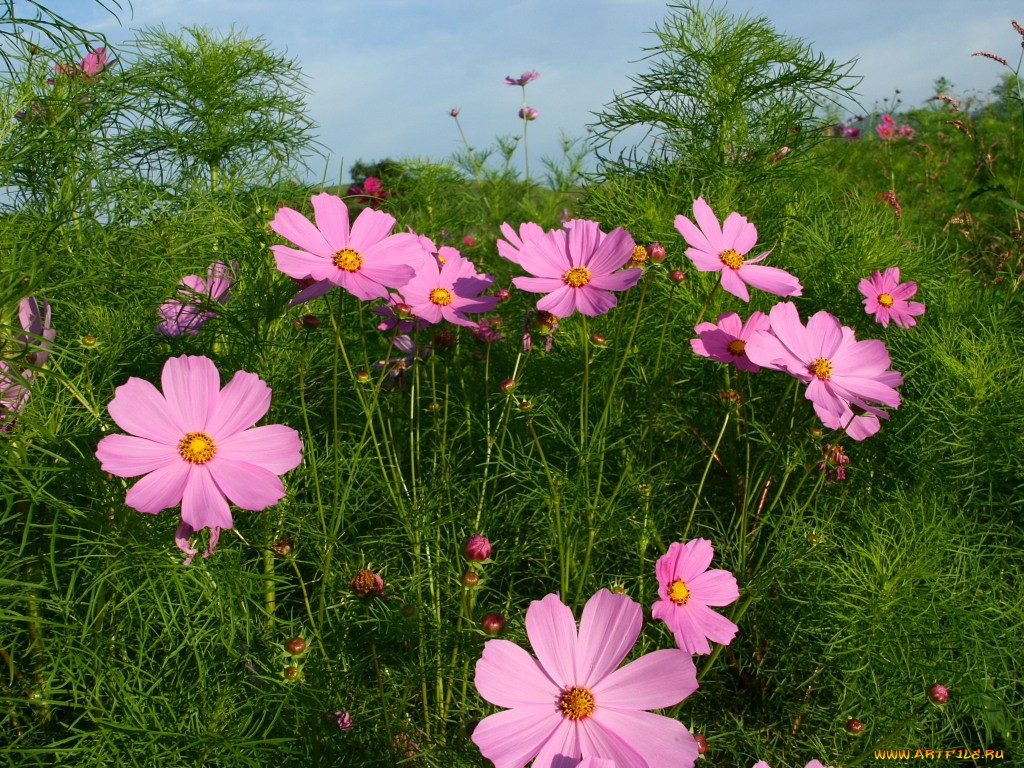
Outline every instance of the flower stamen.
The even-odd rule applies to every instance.
[[[877,300],[880,305],[887,308],[891,307],[894,303],[894,299],[890,294],[886,293],[882,293],[878,295]]]
[[[720,260],[728,267],[735,270],[743,266],[744,262],[743,256],[733,249],[727,249],[720,254]]]
[[[746,342],[740,339],[735,339],[728,344],[727,349],[733,355],[739,356],[744,354]]]
[[[642,245],[636,245],[634,248],[629,262],[629,266],[642,266],[648,259],[648,255],[647,248]]]
[[[679,579],[668,585],[668,596],[671,601],[678,605],[685,605],[688,601],[691,595],[690,591],[683,580]]]
[[[563,278],[565,283],[572,287],[580,287],[588,284],[591,280],[591,272],[587,266],[577,266],[566,271]]]
[[[351,272],[356,272],[363,265],[364,257],[357,251],[350,248],[344,248],[333,255],[332,260],[336,267],[344,271]]]
[[[178,451],[182,458],[189,463],[201,465],[206,463],[212,459],[216,453],[216,445],[212,437],[203,432],[189,432],[179,442]]]
[[[451,291],[443,287],[439,287],[432,290],[429,295],[430,302],[438,306],[446,306],[452,303],[454,297]]]
[[[559,700],[559,705],[564,716],[575,722],[590,716],[596,709],[593,693],[587,688],[576,686],[571,686],[564,691]]]
[[[808,371],[822,381],[827,380],[831,377],[833,365],[830,360],[823,358],[818,358],[809,366]]]

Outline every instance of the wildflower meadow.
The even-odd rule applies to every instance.
[[[305,75],[271,40],[199,27],[145,28],[119,49],[37,3],[25,19],[0,18],[4,113],[0,153],[0,766],[418,766],[522,768],[849,768],[878,765],[1019,766],[1024,693],[1024,113],[1021,84],[1024,28],[1007,18],[999,50],[977,52],[1004,75],[991,95],[958,95],[940,78],[929,102],[844,112],[857,74],[759,17],[735,16],[715,5],[668,5],[629,89],[595,105],[587,139],[565,138],[561,157],[529,157],[529,136],[545,130],[543,70],[495,74],[494,87],[508,94],[509,137],[469,139],[459,118],[474,106],[438,104],[458,149],[450,158],[360,159],[345,178],[320,180]]]

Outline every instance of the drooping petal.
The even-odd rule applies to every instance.
[[[550,678],[561,688],[574,684],[576,680],[575,664],[577,649],[577,635],[576,624],[571,609],[562,602],[557,594],[549,594],[541,600],[533,601],[527,610],[525,624],[527,635],[541,665]]]
[[[190,465],[184,461],[178,461],[153,471],[139,479],[128,491],[126,495],[125,504],[141,512],[155,514],[166,508],[174,507],[182,501],[184,489],[188,478]]]
[[[205,465],[221,493],[235,505],[243,509],[259,511],[275,504],[285,495],[285,489],[278,475],[260,466],[218,456]]]
[[[540,707],[524,707],[504,710],[486,717],[476,726],[471,737],[485,758],[493,762],[495,768],[522,768],[533,759],[542,747],[558,728],[563,719],[553,706]]]
[[[589,599],[582,613],[576,647],[576,684],[593,687],[616,668],[625,658],[635,643],[642,628],[642,610],[640,604],[627,596],[613,593],[603,588]]]
[[[483,653],[476,665],[475,683],[477,690],[484,699],[497,706],[506,708],[525,707],[555,707],[561,690],[551,679],[537,660],[519,646],[509,641],[498,639],[485,641]]]
[[[271,388],[255,374],[244,371],[238,371],[220,392],[207,424],[206,429],[216,441],[225,440],[252,426],[268,412],[270,406],[271,396]]]
[[[779,268],[747,263],[742,266],[737,271],[740,278],[748,284],[763,291],[784,297],[789,296],[801,296],[803,291],[802,285],[797,278],[788,272]]]
[[[149,382],[132,376],[126,383],[118,387],[107,409],[116,424],[130,434],[170,445],[177,446],[181,439],[188,431],[177,411],[171,407],[156,387]]]
[[[233,528],[233,523],[228,504],[223,494],[218,488],[206,466],[190,465],[181,501],[181,519],[187,523],[195,530],[206,528]]]
[[[662,649],[647,654],[612,672],[593,686],[592,690],[599,707],[648,710],[673,706],[692,694],[698,687],[696,668],[689,653],[679,649]]]
[[[100,461],[102,470],[120,477],[133,477],[159,469],[172,463],[182,461],[175,445],[122,434],[110,434],[100,440],[95,454]]]
[[[185,427],[186,431],[203,431],[207,429],[211,412],[216,407],[220,385],[220,375],[212,360],[203,356],[182,355],[176,358],[169,358],[164,365],[162,373],[162,390],[169,407],[179,415],[178,421]]]
[[[298,292],[289,304],[289,308],[291,308],[328,293],[335,285],[330,281],[325,279],[317,281]]]
[[[300,464],[302,459],[302,443],[298,432],[290,427],[278,424],[270,424],[241,431],[217,443],[217,456],[258,466],[279,475],[291,470]]]

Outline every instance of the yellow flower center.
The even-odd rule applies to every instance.
[[[671,583],[668,588],[668,595],[670,600],[677,605],[685,605],[688,601],[690,597],[690,591],[683,580],[679,579]]]
[[[892,306],[894,302],[893,298],[890,294],[886,293],[882,293],[878,295],[877,300],[880,305],[887,308]]]
[[[452,303],[454,296],[448,289],[439,287],[432,290],[429,295],[430,302],[439,306],[446,306]]]
[[[210,436],[203,432],[189,432],[179,442],[178,451],[184,460],[190,463],[202,465],[212,459],[216,453],[216,444]]]
[[[727,348],[730,353],[737,356],[744,354],[745,346],[745,341],[739,339],[735,339],[728,344]]]
[[[595,711],[596,707],[593,694],[588,688],[574,686],[566,689],[560,697],[559,704],[564,716],[573,721],[578,721],[587,717]]]
[[[735,269],[739,269],[744,264],[744,260],[743,256],[733,249],[727,249],[720,254],[721,261],[728,267]]]
[[[821,380],[825,380],[829,379],[832,373],[832,364],[830,360],[823,358],[817,358],[811,366],[809,366],[809,372]]]
[[[580,287],[589,283],[591,279],[591,273],[588,267],[584,266],[572,267],[564,273],[564,280],[567,285],[574,287]]]
[[[630,261],[631,265],[638,266],[646,262],[648,258],[648,254],[646,248],[641,245],[636,245],[633,250]]]
[[[350,248],[345,248],[333,254],[333,263],[340,269],[349,272],[354,272],[358,270],[363,263],[364,259],[360,253]]]

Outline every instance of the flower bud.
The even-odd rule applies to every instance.
[[[481,625],[485,632],[493,636],[499,635],[505,628],[507,623],[505,617],[500,613],[488,613],[481,619]]]
[[[474,534],[466,540],[464,547],[464,553],[468,560],[481,562],[490,558],[492,550],[489,540],[483,534]]]
[[[413,310],[412,306],[401,301],[394,306],[394,313],[401,319],[411,319],[413,316]]]
[[[350,730],[352,723],[352,719],[350,713],[346,711],[337,711],[333,713],[339,728],[342,732],[347,732]]]
[[[370,374],[366,371],[358,371],[355,375],[356,381],[359,383],[364,384],[370,382]]]
[[[507,301],[510,297],[510,291],[505,288],[501,288],[495,293],[501,303]]]
[[[286,645],[287,651],[293,655],[298,655],[304,653],[307,647],[307,644],[304,638],[296,636],[289,640]]]
[[[449,113],[451,117],[455,118],[459,115],[460,111],[459,107],[455,107],[450,109],[450,113]]]
[[[603,347],[607,345],[607,340],[605,336],[599,333],[593,333],[591,336],[591,340],[594,345],[598,347]]]
[[[651,261],[656,262],[662,262],[666,257],[666,250],[660,242],[655,242],[647,245],[647,254]]]
[[[847,723],[847,730],[854,735],[859,735],[864,731],[865,727],[864,723],[859,718],[850,718]]]
[[[946,686],[939,684],[934,684],[929,690],[929,696],[934,703],[939,704],[945,704],[949,698],[949,692]]]
[[[500,390],[504,393],[508,393],[513,391],[516,388],[517,384],[516,380],[512,377],[501,382],[499,386]]]
[[[473,571],[467,571],[463,577],[463,584],[467,587],[472,588],[478,586],[480,581],[479,575]]]
[[[301,671],[299,667],[295,665],[288,665],[284,671],[284,675],[287,680],[293,682],[297,681],[301,679]]]
[[[519,403],[520,410],[525,411],[532,409],[533,405],[531,401],[527,400],[524,400]]]
[[[368,569],[361,569],[349,583],[355,593],[361,597],[382,596],[384,589],[384,583],[382,577],[378,574]]]
[[[81,339],[81,343],[83,347],[88,348],[94,348],[97,344],[97,340],[95,336],[91,335],[84,335]]]
[[[466,235],[463,239],[463,243],[468,247],[473,247],[477,244],[475,238],[470,235]]]
[[[670,276],[671,280],[676,283],[679,283],[685,280],[687,274],[682,270],[677,269],[671,271]]]
[[[703,755],[707,753],[708,745],[706,737],[702,734],[694,734],[694,738],[697,744],[698,752],[699,755]]]
[[[315,315],[304,315],[295,319],[295,326],[299,329],[309,331],[317,330],[322,322],[319,317]]]

